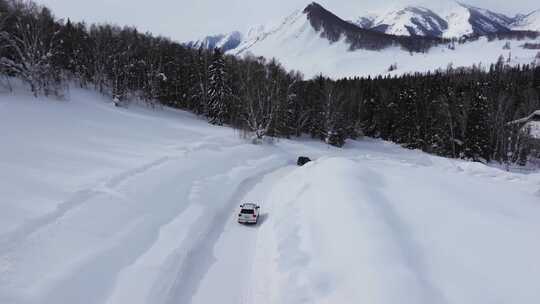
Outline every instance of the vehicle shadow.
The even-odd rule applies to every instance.
[[[259,216],[258,222],[257,226],[260,226],[266,222],[268,218],[269,214],[267,213],[261,213]]]

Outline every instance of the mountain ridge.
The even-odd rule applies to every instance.
[[[408,8],[408,12],[423,13],[429,18],[412,23],[400,25],[417,26],[413,29],[405,29],[410,35],[397,35],[363,28],[356,23],[342,18],[316,2],[312,2],[302,10],[297,10],[275,25],[252,28],[237,47],[226,51],[228,55],[243,56],[250,54],[258,57],[275,58],[289,69],[298,70],[308,77],[313,77],[321,73],[334,78],[390,74],[394,75],[406,73],[425,72],[448,67],[468,67],[496,63],[502,56],[507,64],[529,64],[538,59],[536,48],[525,48],[524,45],[533,46],[540,44],[540,32],[510,30],[510,23],[503,28],[486,22],[484,18],[476,17],[476,22],[483,23],[483,31],[477,30],[476,34],[472,32],[473,25],[468,21],[472,10],[506,24],[511,22],[510,17],[506,18],[484,9],[455,6],[458,10],[449,10],[448,20],[456,22],[447,26],[445,20],[437,18],[434,12],[427,8]],[[530,27],[535,18],[534,13],[519,17],[525,29]],[[456,36],[460,38],[446,38],[442,32],[446,29],[447,36]],[[448,35],[448,33],[471,33],[467,35]],[[367,18],[363,21],[367,24],[373,19]],[[522,42],[515,43],[516,39]]]
[[[427,7],[423,5],[408,5],[396,10],[392,10],[377,14],[371,13],[360,16],[353,21],[347,21],[316,2],[311,2],[303,10],[299,10],[284,19],[288,19],[299,11],[307,13],[325,10],[333,16],[362,29],[394,36],[408,36],[452,39],[470,35],[483,36],[498,33],[505,33],[513,31],[540,31],[540,9],[534,11],[527,14],[518,14],[513,17],[487,9],[474,6],[451,0],[452,5],[444,10]],[[201,47],[210,49],[218,47],[226,52],[237,48],[247,41],[264,35],[271,30],[264,27],[252,27],[247,32],[234,31],[226,34],[210,35],[198,40],[187,42],[187,46],[195,48]],[[342,23],[340,27],[353,30],[348,24]],[[336,40],[334,35],[330,35],[332,42]],[[359,32],[358,28],[352,31]]]
[[[211,35],[207,36],[202,39],[188,42],[184,44],[191,48],[197,48],[210,49],[219,48],[224,51],[228,51],[237,47],[243,41],[244,35],[238,31],[234,31],[227,34],[223,34]]]
[[[410,36],[429,36],[449,38],[458,38],[465,35],[483,35],[500,32],[507,32],[512,30],[511,25],[517,17],[512,18],[500,13],[497,13],[490,10],[469,5],[458,2],[448,2],[451,4],[443,9],[423,6],[416,6],[410,5],[396,10],[392,10],[377,14],[372,13],[366,16],[361,16],[357,18],[356,24],[364,28],[392,34]],[[372,19],[371,23],[365,21]]]
[[[400,36],[363,29],[356,25],[346,21],[325,8],[316,2],[313,2],[303,10],[312,26],[316,31],[321,33],[321,37],[325,37],[332,42],[338,42],[343,36],[351,44],[350,50],[364,49],[373,50],[377,50],[394,45],[399,45],[410,51],[420,52],[427,50],[431,46],[442,42],[442,40],[432,37],[418,37],[418,39],[411,39],[410,37]]]

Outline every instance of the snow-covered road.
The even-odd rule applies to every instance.
[[[200,263],[194,267],[198,269],[197,271],[205,274],[198,285],[196,292],[185,290],[182,282],[174,291],[171,303],[190,303],[190,293],[194,295],[191,303],[257,303],[257,297],[251,293],[253,291],[251,283],[259,274],[260,261],[256,263],[254,259],[257,250],[265,250],[264,243],[258,249],[256,245],[259,231],[262,225],[268,224],[269,216],[274,213],[272,206],[273,201],[269,200],[269,195],[272,191],[275,184],[292,171],[295,167],[286,167],[266,175],[262,179],[258,180],[255,186],[249,185],[247,194],[238,197],[231,204],[231,211],[225,219],[226,225],[222,235],[216,243],[214,248],[209,248],[206,254],[215,257],[215,262],[204,269]],[[239,202],[255,202],[261,205],[261,214],[260,223],[255,226],[245,226],[239,225],[233,220],[237,214]],[[187,275],[185,271],[182,275],[188,282],[194,276]]]
[[[0,130],[11,130],[0,135],[0,304],[126,303],[191,304],[220,303],[430,303],[540,303],[540,242],[540,174],[513,174],[478,164],[442,159],[372,139],[349,143],[345,149],[336,149],[308,140],[280,142],[256,146],[248,143],[228,128],[214,127],[187,113],[171,110],[150,110],[134,105],[128,109],[116,109],[88,91],[73,90],[70,103],[36,100],[28,96],[0,96]],[[261,222],[255,226],[243,226],[235,223],[239,203],[252,201],[262,206]],[[308,155],[316,161],[300,168],[293,165],[298,155]]]

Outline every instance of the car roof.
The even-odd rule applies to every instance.
[[[241,205],[242,208],[247,209],[254,209],[258,206],[255,204],[251,203],[248,203]]]

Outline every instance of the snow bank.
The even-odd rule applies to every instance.
[[[276,286],[280,292],[279,303],[344,303],[352,301],[371,303],[483,303],[494,302],[532,303],[540,297],[536,282],[540,277],[540,265],[534,262],[540,253],[540,245],[535,240],[540,227],[537,221],[540,211],[537,199],[526,192],[519,192],[506,180],[484,178],[458,171],[442,173],[440,167],[433,165],[403,168],[404,163],[385,163],[378,160],[339,158],[322,158],[298,170],[279,183],[272,192],[276,219],[272,228],[274,236],[275,277],[259,285],[265,295],[264,286]]]

